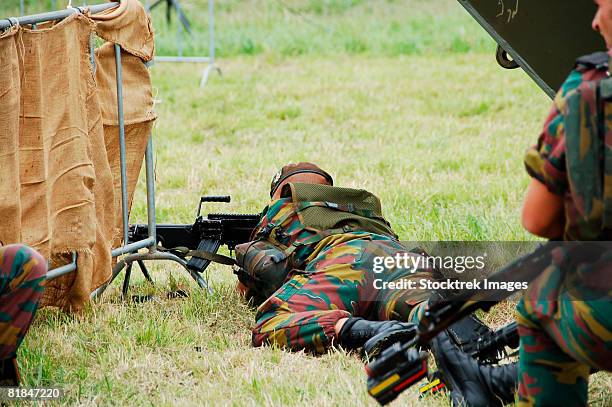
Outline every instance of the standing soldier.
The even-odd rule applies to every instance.
[[[582,56],[558,93],[537,144],[527,152],[525,162],[527,171],[532,178],[526,195],[522,217],[523,227],[537,236],[568,241],[582,241],[580,245],[569,244],[554,251],[552,263],[532,285],[517,307],[520,341],[518,372],[515,364],[497,367],[481,366],[454,347],[442,334],[433,343],[434,354],[445,379],[452,389],[454,401],[464,401],[471,406],[496,404],[512,401],[517,379],[519,404],[541,406],[587,406],[588,378],[592,369],[612,371],[612,308],[611,293],[612,253],[608,242],[612,240],[612,80],[609,73],[609,63],[612,46],[612,0],[595,0],[598,7],[592,26],[604,37],[609,51]]]
[[[47,272],[46,262],[38,252],[24,245],[9,245],[0,247],[0,386],[18,386],[20,381],[16,359],[16,353],[18,348],[25,336],[34,316],[44,289],[43,284]]]

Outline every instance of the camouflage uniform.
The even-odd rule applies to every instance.
[[[577,260],[564,248],[559,248],[554,254],[552,263],[536,281],[518,305],[519,334],[521,339],[519,365],[519,399],[521,405],[546,405],[587,406],[588,377],[592,368],[612,371],[612,309],[610,275],[612,268],[612,252],[604,252],[586,261]],[[525,163],[529,174],[543,183],[551,192],[563,196],[565,209],[565,225],[564,240],[611,240],[609,218],[612,199],[612,140],[610,131],[607,127],[612,121],[609,104],[596,101],[599,82],[607,76],[606,70],[594,63],[581,64],[579,59],[579,65],[570,75],[557,95],[537,145],[527,152]],[[605,121],[598,120],[598,110],[605,105]],[[600,127],[605,122],[605,130]]]
[[[374,279],[389,281],[412,280],[431,277],[427,271],[412,272],[407,269],[385,269],[384,273],[377,274],[373,270],[374,256],[391,256],[409,252],[398,241],[390,237],[363,231],[355,231],[330,235],[314,244],[307,243],[315,233],[306,229],[297,215],[286,217],[292,209],[291,199],[284,198],[271,202],[256,230],[261,230],[271,223],[281,222],[283,244],[288,246],[295,242],[302,243],[294,254],[303,267],[291,271],[282,286],[257,309],[256,326],[253,330],[253,345],[274,344],[294,350],[304,349],[317,353],[323,353],[330,346],[338,343],[334,327],[338,320],[352,316],[373,320],[385,320],[418,321],[430,294],[427,290],[376,289]]]
[[[34,250],[24,245],[9,245],[0,247],[0,361],[14,358],[17,350],[27,331],[34,316],[44,288],[42,284],[45,278],[47,268],[45,260]]]

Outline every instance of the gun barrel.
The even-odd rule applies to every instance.
[[[227,195],[222,195],[224,196],[202,196],[200,200],[200,203],[207,202],[220,202],[227,203],[231,202],[231,197]]]

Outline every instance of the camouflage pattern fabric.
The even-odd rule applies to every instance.
[[[421,290],[377,289],[374,285],[374,280],[394,281],[431,278],[431,273],[425,269],[414,273],[406,269],[388,269],[378,274],[373,271],[374,258],[378,256],[394,256],[399,253],[407,253],[407,249],[396,240],[389,237],[366,232],[355,232],[331,235],[313,245],[302,246],[297,253],[304,259],[304,268],[292,270],[284,284],[257,309],[256,326],[253,330],[253,346],[273,344],[292,350],[306,350],[316,353],[323,353],[331,346],[338,344],[334,326],[339,319],[356,316],[372,320],[411,320],[416,322],[424,310],[430,292]],[[299,219],[296,215],[284,222],[285,236],[293,236],[295,240],[307,241],[314,232],[302,229]],[[281,199],[270,204],[261,226],[283,217],[283,213],[288,210],[289,200]]]
[[[519,374],[519,404],[542,406],[562,405],[567,406],[587,406],[588,379],[591,369],[612,370],[612,309],[610,275],[612,268],[612,254],[608,251],[586,262],[578,263],[562,247],[553,253],[553,262],[531,286],[517,307],[520,341]],[[537,146],[528,151],[525,162],[529,174],[546,185],[550,191],[564,197],[566,226],[563,240],[609,240],[611,235],[605,220],[605,208],[612,196],[610,185],[612,167],[608,161],[612,140],[608,128],[612,120],[609,103],[598,99],[598,83],[607,76],[606,70],[580,66],[570,74],[557,95],[551,112],[546,121]],[[607,129],[601,129],[601,123],[605,121]]]
[[[612,149],[612,129],[608,129],[608,135],[602,136],[606,129],[601,129],[598,116],[602,113],[598,102],[596,92],[599,82],[608,76],[605,69],[590,69],[580,67],[571,73],[557,94],[537,144],[526,152],[525,163],[528,174],[543,183],[551,192],[564,197],[565,213],[565,223],[564,240],[605,240],[612,239],[609,228],[602,230],[604,218],[604,199],[611,207],[612,193],[612,161],[610,153]],[[612,124],[612,105],[605,102],[606,128]],[[600,163],[605,151],[607,151],[607,162]]]
[[[9,245],[0,247],[0,360],[14,358],[17,350],[23,339],[31,323],[36,311],[44,288],[43,284],[47,269],[46,262],[38,252],[24,245]]]

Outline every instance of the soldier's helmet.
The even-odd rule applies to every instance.
[[[306,162],[300,162],[298,163],[289,163],[282,167],[272,178],[270,190],[270,197],[272,197],[280,185],[288,178],[293,175],[301,173],[312,173],[320,175],[328,181],[330,185],[333,185],[333,177],[314,163]]]

